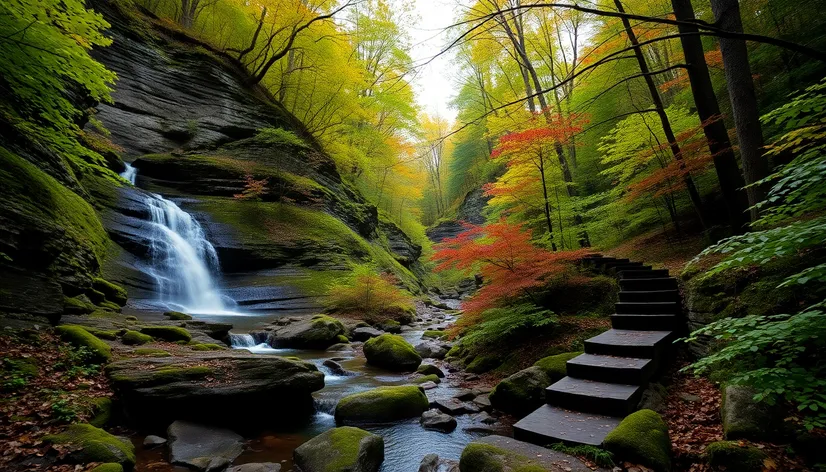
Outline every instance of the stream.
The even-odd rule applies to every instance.
[[[151,257],[146,270],[157,283],[159,296],[155,309],[184,311],[199,320],[218,321],[244,320],[235,328],[245,330],[260,327],[281,316],[290,316],[290,313],[265,313],[247,314],[237,311],[233,300],[220,292],[218,258],[197,220],[170,201],[157,194],[148,194],[145,202],[149,208],[152,226]],[[311,419],[302,426],[288,429],[268,428],[248,439],[248,447],[234,463],[272,462],[281,463],[283,472],[293,471],[292,451],[307,440],[336,426],[333,414],[337,403],[343,396],[377,387],[408,384],[412,375],[395,373],[369,366],[359,348],[346,351],[320,351],[272,348],[266,344],[256,344],[249,334],[237,332],[231,334],[232,349],[245,349],[257,355],[293,356],[315,364],[325,375],[325,387],[314,394],[316,410]],[[385,458],[381,472],[409,472],[417,470],[422,459],[427,454],[435,453],[444,458],[457,460],[466,444],[474,439],[491,433],[491,427],[481,423],[478,414],[455,416],[459,426],[451,433],[423,429],[418,418],[386,424],[360,425],[365,429],[383,437],[385,442]],[[455,320],[455,315],[442,309],[419,305],[417,316],[421,320],[400,334],[413,345],[420,344],[424,330],[448,324]],[[132,437],[138,452],[137,470],[168,471],[183,471],[188,469],[168,465],[163,448],[148,450],[142,447],[143,436]],[[441,361],[428,360],[441,368],[448,375],[437,387],[425,392],[431,401],[452,397],[460,391],[465,378],[461,372],[450,373]],[[338,363],[351,375],[333,375],[323,363],[330,358]],[[134,184],[137,174],[135,167],[128,165],[122,176]],[[460,300],[440,300],[452,308],[458,308]]]

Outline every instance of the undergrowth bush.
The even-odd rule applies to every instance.
[[[331,285],[328,290],[326,304],[330,311],[343,315],[357,317],[372,323],[379,322],[389,319],[405,319],[410,318],[415,309],[413,296],[405,290],[398,287],[398,279],[391,274],[385,273],[378,274],[375,269],[369,265],[358,265],[353,268],[352,274],[346,280]]]

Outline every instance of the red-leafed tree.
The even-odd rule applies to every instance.
[[[487,309],[495,307],[506,301],[522,297],[534,298],[536,290],[540,289],[551,277],[563,274],[569,270],[572,263],[587,254],[586,250],[552,252],[532,244],[530,231],[519,224],[513,224],[501,220],[495,223],[480,226],[466,225],[467,230],[453,238],[447,239],[436,245],[434,259],[437,263],[436,270],[455,269],[470,274],[480,273],[484,281],[482,288],[462,306],[466,316],[477,316]]]

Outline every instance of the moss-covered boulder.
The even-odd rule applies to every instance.
[[[544,371],[551,381],[551,383],[558,381],[567,375],[567,361],[572,359],[582,354],[581,350],[580,352],[571,352],[545,357],[534,363],[534,366],[541,368]]]
[[[499,410],[514,414],[525,414],[535,409],[544,403],[544,391],[551,383],[550,379],[540,367],[530,367],[514,374],[500,381],[492,391],[489,397],[492,406]]]
[[[399,334],[401,331],[401,325],[398,321],[390,319],[391,320],[386,320],[379,324],[379,328],[383,331],[394,334]]]
[[[721,409],[724,437],[729,440],[736,439],[767,440],[775,439],[783,433],[784,429],[783,420],[785,416],[782,407],[754,400],[756,390],[750,387],[737,385],[728,385],[723,390]]]
[[[108,397],[95,397],[90,402],[90,411],[92,416],[89,422],[91,425],[99,428],[106,426],[111,421],[112,415],[112,400]]]
[[[416,370],[416,372],[425,375],[435,375],[441,378],[445,378],[445,373],[441,369],[436,366],[432,364],[421,364]]]
[[[119,332],[116,330],[110,330],[95,328],[96,327],[83,326],[86,330],[95,336],[100,339],[111,340],[115,340],[117,337]]]
[[[197,343],[195,344],[191,344],[190,347],[192,350],[199,351],[213,351],[224,350],[228,347],[213,343]]]
[[[92,286],[94,290],[103,294],[106,300],[113,302],[120,306],[124,306],[127,302],[127,291],[122,287],[118,285],[101,278],[94,278],[92,282]]]
[[[171,354],[167,351],[162,349],[154,348],[141,348],[130,351],[137,356],[158,357],[171,357]]]
[[[111,360],[112,354],[110,346],[79,325],[62,325],[55,328],[56,333],[65,341],[76,347],[82,347],[87,348],[90,353],[90,362],[99,363],[104,363]]]
[[[341,336],[346,336],[346,329],[340,321],[327,315],[316,315],[308,319],[307,318],[281,326],[275,326],[269,335],[267,342],[274,347],[309,349],[325,349],[334,344],[343,342]]]
[[[370,339],[363,345],[363,350],[368,363],[375,366],[397,371],[415,371],[421,363],[422,359],[414,347],[407,342],[403,337],[391,334],[385,334]]]
[[[304,472],[378,472],[384,459],[384,442],[382,437],[358,428],[345,426],[329,430],[304,443],[294,451],[294,462]]]
[[[123,466],[117,463],[104,463],[93,468],[90,472],[124,472]]]
[[[73,450],[68,457],[70,461],[83,464],[95,462],[106,463],[117,463],[131,470],[135,463],[135,454],[134,447],[129,441],[117,437],[101,429],[88,424],[74,424],[57,434],[44,436],[42,441],[52,444],[70,446]]]
[[[65,297],[63,302],[64,310],[64,314],[69,315],[85,315],[93,312],[96,308],[87,297],[82,295],[77,297]]]
[[[385,386],[362,392],[356,393],[346,396],[340,400],[335,409],[335,418],[338,423],[384,422],[420,416],[429,406],[429,402],[423,391],[417,386]]]
[[[616,428],[607,435],[603,443],[603,447],[614,454],[620,460],[625,460],[644,465],[653,469],[657,472],[671,471],[671,442],[669,437],[667,425],[657,413],[651,410],[640,410],[626,417]]]
[[[189,342],[193,338],[187,329],[175,326],[147,326],[140,329],[141,333],[160,339],[173,342],[178,341],[182,341]]]
[[[498,355],[478,355],[466,366],[465,370],[469,372],[479,374],[487,372],[497,368],[502,364],[502,358]]]
[[[181,321],[185,321],[192,320],[192,316],[181,312],[175,311],[166,311],[163,315],[171,320]]]
[[[591,472],[590,468],[577,458],[535,445],[505,437],[493,435],[482,438],[467,445],[461,455],[459,467],[461,472],[556,472],[564,470],[570,472]]]
[[[441,383],[441,379],[437,375],[433,374],[429,374],[427,375],[417,376],[411,380],[411,383],[418,384],[422,384],[428,382],[432,382],[437,384]]]
[[[443,338],[447,336],[446,332],[442,330],[425,330],[422,335],[423,340],[424,339],[439,339]]]
[[[729,472],[750,472],[763,470],[763,462],[767,457],[766,453],[757,447],[746,445],[742,445],[738,442],[732,441],[718,441],[708,445],[705,450],[705,456],[708,464],[716,470],[725,470]]]
[[[153,337],[147,334],[132,330],[127,330],[121,338],[122,342],[127,345],[142,345],[153,341]]]

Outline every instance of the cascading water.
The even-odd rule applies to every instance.
[[[220,294],[211,276],[219,270],[218,258],[214,247],[206,238],[201,225],[189,214],[184,211],[173,202],[159,195],[150,193],[146,195],[144,201],[150,211],[150,255],[152,260],[147,272],[155,279],[160,296],[160,302],[175,309],[195,314],[235,314],[227,310],[227,304],[233,302]],[[120,175],[134,184],[138,169],[126,163],[126,170]]]
[[[254,337],[249,334],[241,334],[229,333],[230,343],[233,348],[246,348],[255,347],[256,343]]]

